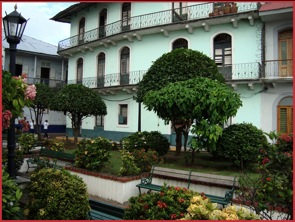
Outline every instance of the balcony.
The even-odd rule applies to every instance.
[[[193,21],[204,20],[202,19],[212,18],[212,14],[214,11],[214,3],[206,3],[204,4],[199,4],[187,7],[183,7],[180,11],[180,9],[169,10],[132,17],[131,16],[130,20],[127,25],[123,26],[122,20],[103,26],[97,28],[86,32],[81,36],[76,35],[61,41],[58,44],[58,52],[59,52],[75,47],[100,40],[104,40],[108,37],[114,36],[131,31],[135,31],[159,26],[177,24],[185,22],[185,24]],[[228,15],[240,13],[254,11],[259,9],[260,4],[256,2],[243,3],[241,2],[237,3],[238,11],[235,13],[229,13]],[[220,14],[214,17],[220,17],[227,16]],[[113,43],[113,40],[108,39],[110,43]],[[108,44],[105,42],[101,42],[101,44]],[[227,22],[231,22],[230,18]],[[180,14],[176,12],[183,12]],[[248,19],[248,16],[244,17]],[[219,3],[220,8],[221,3]]]
[[[31,85],[31,84],[42,83],[47,85],[52,88],[61,88],[65,85],[65,81],[61,80],[52,79],[40,78],[36,78],[28,77],[27,79],[27,83]]]
[[[262,64],[263,75],[262,77],[263,79],[272,80],[274,79],[283,80],[293,79],[293,59],[288,59],[284,60],[272,60],[264,61]]]

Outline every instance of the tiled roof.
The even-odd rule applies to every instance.
[[[277,9],[289,8],[293,7],[293,2],[291,1],[281,1],[279,2],[267,2],[261,6],[260,10],[259,10],[260,12],[264,11],[279,10]]]
[[[44,54],[49,55],[58,56],[57,51],[57,46],[36,39],[25,35],[23,35],[22,39],[18,45],[17,46],[17,50],[20,50],[33,53],[40,54]],[[5,39],[4,30],[2,30],[2,46],[5,48],[9,48],[9,45]]]

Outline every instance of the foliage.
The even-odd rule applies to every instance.
[[[15,165],[16,170],[19,170],[21,167],[24,161],[24,152],[20,149],[15,149],[15,155],[14,159]],[[8,165],[8,152],[5,150],[3,150],[2,153],[2,165],[3,167],[7,167]]]
[[[227,120],[230,117],[235,115],[238,109],[242,104],[238,94],[224,84],[204,77],[196,77],[196,78],[180,82],[172,83],[161,89],[156,91],[149,91],[144,98],[143,102],[148,110],[156,112],[158,116],[166,121],[166,122],[171,121],[178,134],[179,130],[189,118],[191,120],[196,120],[192,132],[198,136],[197,138],[202,141],[207,140],[207,144],[211,146],[205,148],[214,148],[213,144],[215,141],[213,136],[218,132],[218,127],[216,131],[216,125],[220,124]],[[180,152],[181,144],[176,143],[177,152]],[[181,138],[181,132],[178,136]]]
[[[98,94],[91,89],[81,84],[71,84],[64,87],[55,95],[50,104],[50,108],[53,110],[67,112],[68,117],[71,119],[73,131],[74,131],[74,139],[75,143],[77,143],[81,125],[83,120],[87,117],[101,115],[107,115],[107,110],[106,106],[104,102]]]
[[[284,214],[278,215],[284,220],[293,220],[293,158],[292,160],[293,153],[293,135],[288,135],[284,134],[279,136],[276,132],[273,131],[266,135],[272,140],[272,143],[265,146],[259,150],[258,162],[259,176],[257,180],[250,183],[249,177],[246,173],[240,177],[241,183],[239,190],[239,198],[243,203],[248,202],[256,213],[262,215],[264,219],[273,219],[274,214],[273,210],[277,207],[286,210]]]
[[[77,149],[75,152],[76,157],[75,160],[75,165],[79,167],[91,170],[95,170],[99,171],[109,160],[110,156],[110,152],[112,149],[112,145],[111,141],[105,138],[101,137],[97,137],[97,138],[91,140],[89,139],[85,139],[81,140],[78,144]]]
[[[191,199],[190,204],[188,208],[184,218],[181,219],[186,220],[260,220],[259,216],[243,207],[229,206],[220,210],[217,208],[217,204],[215,203],[211,203],[210,199],[205,197],[201,195],[196,195]]]
[[[64,170],[51,169],[43,169],[32,174],[31,177],[31,182],[28,187],[29,191],[29,201],[23,214],[29,219],[42,220],[73,220],[86,219],[88,213],[90,209],[88,199],[87,188],[82,179],[75,175],[72,175],[68,172]]]
[[[2,113],[4,114],[8,109],[11,113],[13,118],[17,117],[22,116],[23,108],[26,106],[30,106],[36,95],[35,85],[27,85],[26,82],[27,77],[24,73],[20,77],[13,76],[8,72],[3,70],[2,73]]]
[[[128,150],[128,151],[132,152],[136,149],[144,149],[147,151],[148,149],[155,150],[158,154],[162,156],[166,154],[169,150],[170,148],[170,144],[167,138],[163,136],[160,132],[156,131],[146,132],[148,131],[145,131],[141,132],[136,132],[122,139],[123,148]]]
[[[38,138],[41,139],[41,127],[43,120],[43,114],[45,110],[50,108],[50,102],[53,98],[56,93],[57,93],[57,89],[55,87],[54,89],[45,84],[39,83],[36,84],[37,95],[36,95],[35,99],[31,105],[31,109],[34,113],[35,119],[34,124],[35,122],[35,131],[38,135]]]
[[[267,140],[262,131],[255,126],[250,123],[242,123],[238,124],[234,124],[228,127],[223,130],[222,136],[218,142],[217,155],[223,157],[234,164],[242,169],[246,167],[251,163],[256,163],[259,150],[262,146],[266,144]]]
[[[185,49],[177,49],[165,54],[158,58],[148,70],[138,85],[137,93],[136,97],[137,101],[143,101],[144,96],[150,91],[158,90],[166,86],[167,84],[190,79],[197,77],[205,77],[222,82],[224,82],[224,78],[219,72],[215,63],[212,59],[201,52],[189,49]]]
[[[2,170],[2,219],[7,220],[12,220],[21,219],[20,216],[20,212],[19,201],[22,196],[22,193],[20,189],[14,180],[10,178],[8,173],[3,169]]]
[[[170,220],[174,219],[174,220],[182,218],[190,204],[190,199],[198,193],[191,190],[185,188],[169,186],[169,187],[165,184],[163,188],[160,192],[154,192],[140,195],[129,199],[129,205],[125,212],[124,219],[127,220]]]
[[[121,154],[122,162],[122,166],[120,167],[119,174],[120,175],[122,176],[135,175],[139,174],[141,170],[137,166],[135,162],[135,158],[128,150],[124,149],[123,149],[119,151]]]
[[[65,149],[65,143],[62,141],[60,141],[56,139],[52,140],[47,140],[44,142],[44,146],[49,149],[56,151],[64,151]]]
[[[18,139],[20,147],[22,148],[20,149],[23,149],[25,154],[28,154],[33,148],[34,143],[36,142],[36,138],[35,138],[34,134],[30,133],[22,133],[19,137]]]
[[[55,168],[57,167],[56,162],[58,160],[54,159],[53,158],[53,163],[51,163],[49,158],[48,157],[40,156],[36,156],[32,157],[32,163],[37,165],[35,169],[35,173],[36,172],[42,169],[47,168]]]
[[[151,170],[152,166],[157,164],[163,162],[163,160],[156,151],[148,149],[147,152],[145,149],[137,150],[135,149],[132,153],[133,156],[136,161],[135,163],[138,168],[140,168],[141,172],[148,172]]]

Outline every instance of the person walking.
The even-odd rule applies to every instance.
[[[48,120],[45,120],[44,125],[43,123],[44,129],[44,138],[48,138],[49,137],[48,134],[47,135],[49,125]]]
[[[30,126],[30,133],[33,133],[34,135],[34,120],[31,120],[30,124],[29,122]]]

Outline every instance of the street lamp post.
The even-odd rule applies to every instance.
[[[9,70],[12,76],[16,76],[15,70],[16,56],[16,52],[17,44],[19,44],[23,34],[27,21],[23,16],[16,11],[17,7],[15,4],[15,11],[7,15],[3,18],[3,25],[6,39],[9,44],[10,56],[10,63]],[[15,149],[16,145],[15,138],[15,118],[11,118],[10,126],[8,130],[7,138],[8,158],[8,172],[11,178],[16,178],[15,155]]]

